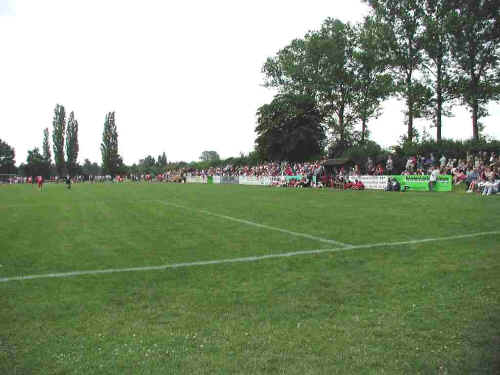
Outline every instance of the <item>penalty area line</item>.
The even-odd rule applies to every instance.
[[[151,271],[189,267],[221,264],[226,263],[253,262],[267,259],[288,257],[338,252],[349,251],[360,249],[367,249],[381,247],[394,247],[432,242],[445,241],[470,238],[492,235],[499,235],[500,231],[493,231],[491,232],[483,232],[443,237],[385,243],[379,243],[360,245],[353,245],[349,247],[341,247],[329,249],[325,249],[307,250],[258,256],[202,261],[181,263],[153,266],[137,267],[113,269],[93,270],[88,270],[68,272],[21,276],[0,278],[0,282],[22,281],[27,280],[49,278],[60,278],[84,275],[93,275],[117,273],[128,272]]]

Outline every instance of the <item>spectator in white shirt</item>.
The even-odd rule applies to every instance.
[[[431,172],[429,180],[429,191],[433,191],[435,185],[436,185],[438,177],[440,173],[440,171],[438,167],[435,167],[433,171]]]

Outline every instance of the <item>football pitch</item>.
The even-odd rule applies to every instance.
[[[344,192],[227,185],[129,184],[76,184],[68,191],[63,184],[45,186],[42,192],[32,185],[0,186],[0,374],[456,374],[500,374],[500,196],[485,197],[461,193],[418,193]]]

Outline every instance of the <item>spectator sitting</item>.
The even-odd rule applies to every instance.
[[[389,178],[385,189],[387,191],[400,191],[401,189],[400,183],[395,179],[393,178]]]
[[[296,187],[298,188],[302,188],[307,187],[309,186],[308,179],[307,181],[306,177],[302,177],[302,179],[301,180],[297,182]]]
[[[464,170],[457,170],[453,177],[453,184],[457,185],[461,183],[466,180],[467,176],[466,175],[463,171]]]
[[[353,184],[352,182],[347,182],[345,183],[344,184],[344,190],[347,190],[352,188]]]
[[[473,192],[473,187],[479,176],[479,175],[476,169],[469,169],[469,170],[467,173],[465,181],[466,185],[467,192],[469,193]]]
[[[499,192],[500,182],[500,180],[490,180],[485,182],[482,194],[484,196],[496,194]]]
[[[360,181],[356,179],[354,184],[352,185],[352,189],[355,190],[364,190],[365,187],[363,183]]]

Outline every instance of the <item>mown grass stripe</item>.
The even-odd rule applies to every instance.
[[[404,241],[385,243],[380,243],[360,245],[354,245],[347,247],[343,247],[328,249],[323,249],[307,250],[291,252],[248,257],[215,260],[179,263],[167,265],[138,267],[115,269],[90,270],[56,273],[0,278],[0,282],[6,282],[48,278],[58,278],[85,275],[91,275],[117,273],[124,272],[152,271],[187,267],[213,265],[226,263],[251,262],[274,258],[289,257],[303,255],[310,255],[326,253],[337,252],[380,247],[395,247],[404,245],[419,244],[428,242],[432,242],[453,240],[500,234],[500,231],[492,231],[490,232],[483,232],[443,237]]]
[[[225,215],[212,212],[207,210],[201,209],[196,209],[167,201],[157,201],[163,204],[187,210],[203,213],[212,216],[235,222],[269,230],[280,232],[294,236],[299,237],[305,238],[325,243],[327,243],[339,246],[351,247],[352,245],[345,243],[333,240],[315,236],[306,233],[296,232],[285,229],[267,225],[253,222],[248,220],[242,219],[237,218]]]

